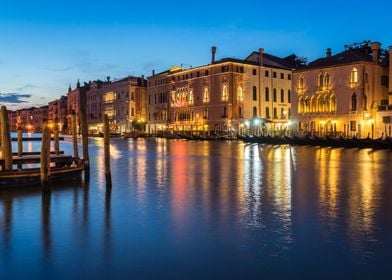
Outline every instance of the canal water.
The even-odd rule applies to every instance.
[[[392,233],[392,152],[351,149],[336,149],[312,147],[271,146],[234,142],[197,142],[177,140],[133,140],[111,139],[111,154],[113,186],[111,191],[105,190],[103,139],[90,139],[91,179],[89,183],[67,183],[54,186],[51,194],[42,195],[38,187],[19,190],[0,190],[0,279],[262,279],[285,279],[289,278],[318,279],[391,279]],[[25,143],[25,150],[39,149],[40,143]],[[65,141],[62,146],[66,153],[72,153],[71,142]]]

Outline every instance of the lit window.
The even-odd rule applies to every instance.
[[[336,110],[336,96],[334,95],[332,95],[330,99],[330,110],[331,112],[335,112]]]
[[[318,82],[319,90],[323,90],[324,86],[324,78],[323,73],[320,73],[318,77]]]
[[[328,73],[327,72],[324,76],[324,90],[328,90],[329,88],[330,81],[330,77]]]
[[[242,87],[238,87],[237,92],[238,101],[241,102],[243,101],[243,91]]]
[[[222,90],[222,101],[228,101],[228,89],[227,84],[224,84]]]
[[[204,87],[203,98],[203,103],[209,103],[209,91],[207,86]]]
[[[192,88],[189,92],[188,97],[188,105],[193,105],[194,103],[194,97]]]
[[[303,93],[304,91],[304,77],[305,76],[301,75],[298,80],[298,82],[297,89],[298,93]]]
[[[353,88],[357,86],[358,80],[358,71],[356,67],[355,67],[351,70],[350,81],[350,87]]]

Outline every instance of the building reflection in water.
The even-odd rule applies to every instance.
[[[2,238],[3,246],[4,250],[2,250],[3,252],[8,253],[10,248],[11,237],[12,233],[12,216],[13,202],[12,198],[6,197],[3,198],[5,199],[1,199],[2,205],[2,212],[0,212],[1,216],[1,219],[0,230]],[[6,259],[7,257],[5,254],[4,258]]]
[[[138,202],[142,204],[145,202],[145,199],[147,187],[147,141],[131,141],[134,143],[132,144],[134,155],[133,159],[135,162],[128,168],[128,172],[134,172],[133,176],[129,176],[129,185],[133,187],[136,182],[136,193]],[[134,171],[130,171],[131,168]]]
[[[339,187],[340,182],[339,176],[340,176],[339,172],[340,170],[339,165],[342,149],[330,149],[324,148],[322,149],[316,149],[316,170],[318,170],[317,176],[319,180],[318,184],[319,186],[319,194],[321,210],[321,215],[328,219],[336,219],[338,212],[338,199],[340,194]]]

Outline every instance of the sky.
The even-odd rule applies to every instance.
[[[210,47],[217,46],[217,59],[225,57],[242,58],[261,47],[268,53],[284,57],[293,53],[310,61],[325,55],[326,48],[331,47],[333,52],[343,51],[344,45],[366,40],[379,41],[385,49],[392,45],[391,18],[392,1],[387,0],[371,1],[347,0],[311,1],[298,0],[262,1],[249,0],[235,1],[139,1],[113,0],[109,1],[63,0],[0,0],[0,104],[12,109],[44,105],[66,94],[69,84],[74,88],[79,78],[81,83],[99,79],[104,80],[108,75],[112,79],[130,76],[150,76],[153,69],[157,72],[166,70],[174,65],[195,66],[208,64],[211,60]]]

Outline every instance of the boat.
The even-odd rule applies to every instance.
[[[41,173],[40,168],[29,168],[20,170],[4,171],[4,170],[0,172],[0,189],[7,188],[12,188],[24,186],[40,186],[41,182]],[[78,164],[69,166],[53,167],[50,168],[50,182],[54,182],[74,180],[80,180],[82,174],[85,169],[85,165],[83,161],[80,161]]]

